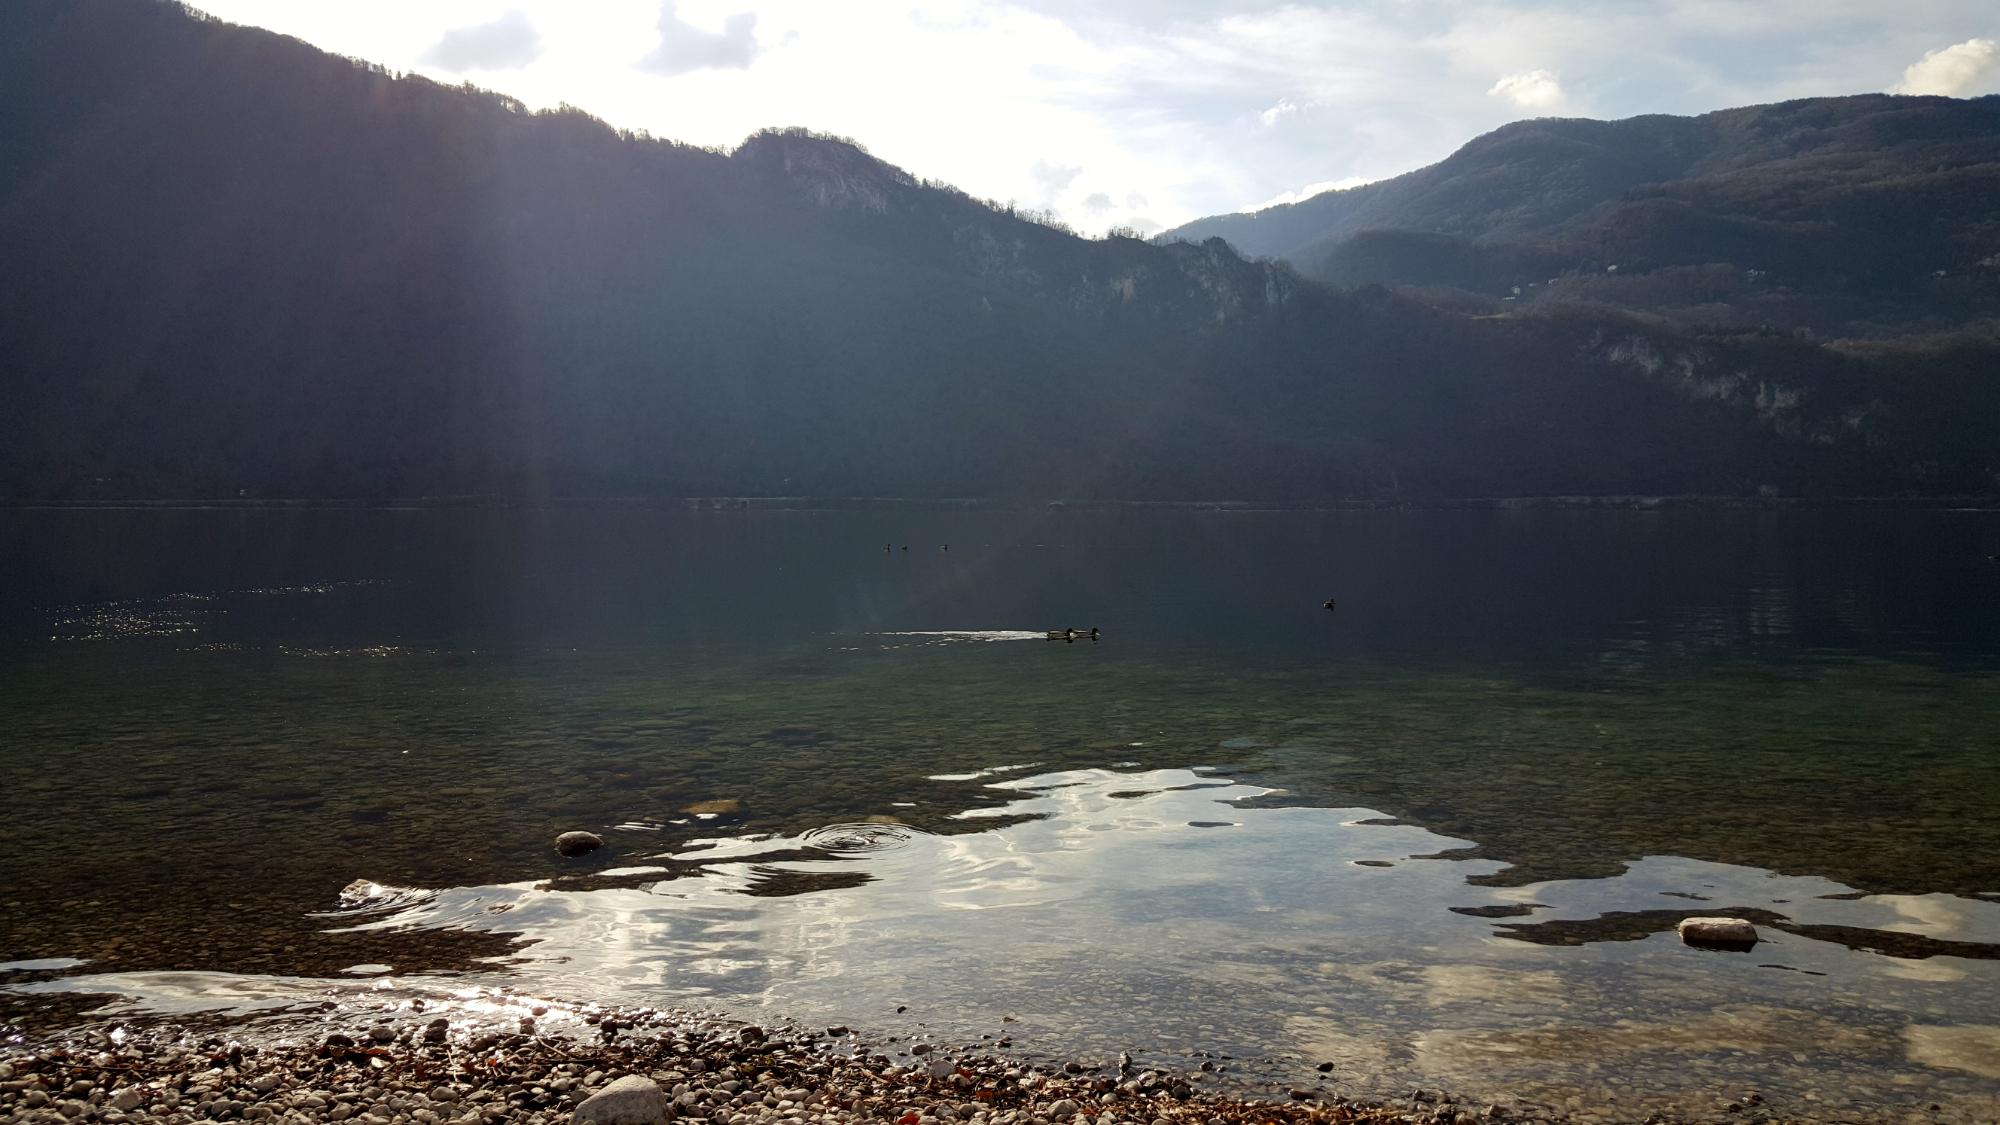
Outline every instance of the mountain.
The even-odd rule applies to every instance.
[[[1692,333],[1652,318],[1571,307],[1507,316],[1462,312],[1374,287],[1337,290],[1210,240],[1192,245],[1082,239],[884,164],[851,142],[786,129],[761,133],[727,154],[620,132],[578,111],[530,112],[506,97],[402,75],[153,0],[15,0],[0,48],[0,498],[760,495],[1326,500],[1580,493],[1934,494],[2000,487],[1993,335],[1972,333],[1883,347],[1823,346],[1782,333]]]
[[[1308,276],[1335,283],[1453,288],[1492,298],[1599,303],[1655,311],[1689,323],[1811,328],[1827,334],[1867,336],[1943,328],[2000,314],[2000,95],[1973,99],[1863,95],[1732,109],[1693,117],[1649,116],[1620,121],[1546,119],[1514,123],[1474,140],[1440,163],[1396,178],[1257,212],[1202,219],[1161,236],[1164,242],[1222,237],[1246,254],[1287,259]]]

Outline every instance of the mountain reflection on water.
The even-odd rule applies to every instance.
[[[1362,1094],[1441,1084],[1476,1094],[1671,1100],[1743,1087],[1800,1105],[1993,1107],[2000,1092],[2000,663],[2000,520],[1962,513],[1656,513],[1082,514],[88,513],[0,516],[7,631],[0,694],[10,720],[0,776],[2,1010],[32,1025],[81,992],[119,998],[106,1013],[282,1010],[341,988],[435,993],[473,986],[895,1028],[906,1018],[970,1040],[1001,1025],[1022,1049],[1180,1058],[1193,1049],[1233,1054],[1253,1081],[1319,1080]],[[1706,912],[1753,917],[1766,939],[1747,955],[1684,948],[1673,923]],[[599,831],[610,846],[583,861],[558,858],[548,840],[571,827]],[[1100,642],[1050,642],[1046,629],[1093,625]],[[340,890],[358,878],[382,888],[343,909]],[[904,539],[952,550],[884,554]]]

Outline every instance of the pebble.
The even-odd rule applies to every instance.
[[[579,1125],[658,1125],[666,1120],[666,1098],[660,1087],[651,1079],[635,1075],[620,1078],[586,1099],[577,1107],[572,1120]]]
[[[1680,920],[1676,929],[1684,943],[1693,946],[1737,950],[1746,950],[1758,943],[1758,935],[1752,923],[1746,920],[1728,917],[1691,917]]]
[[[567,857],[577,857],[589,854],[604,846],[604,840],[596,834],[584,831],[568,831],[557,836],[554,843],[555,849],[560,854]]]

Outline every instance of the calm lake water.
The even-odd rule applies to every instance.
[[[596,511],[39,511],[0,513],[0,1010],[23,1026],[214,1010],[275,1014],[343,991],[430,995],[477,986],[956,1036],[1008,1035],[1019,1049],[1190,1064],[1189,1051],[1224,1053],[1245,1080],[1377,1095],[1443,1085],[1476,1096],[1707,1107],[1752,1090],[1798,1113],[2000,1116],[2000,562],[2000,514],[1947,512],[695,513]],[[1750,915],[1766,939],[1748,954],[1684,948],[1673,924],[1700,912]],[[609,846],[584,860],[557,857],[549,842],[569,828],[599,831]],[[1047,641],[1062,626],[1100,627],[1099,641]],[[342,907],[354,879],[382,884],[381,896]]]

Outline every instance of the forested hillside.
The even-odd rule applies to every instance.
[[[1732,109],[1691,118],[1651,116],[1613,122],[1559,119],[1518,122],[1476,139],[1439,164],[1393,179],[1258,212],[1200,220],[1161,237],[1165,241],[1222,236],[1248,255],[1286,258],[1312,277],[1336,283],[1450,288],[1486,298],[1604,304],[1654,311],[1685,323],[1810,329],[1822,334],[1870,336],[1941,330],[2000,314],[2000,96],[1971,99],[1862,95]]]
[[[620,133],[579,112],[532,113],[497,95],[393,75],[268,33],[212,22],[156,0],[18,0],[0,43],[0,495],[13,499],[764,494],[1326,500],[1573,493],[1930,494],[2000,489],[1996,340],[1978,334],[1875,350],[1820,346],[1784,333],[1691,334],[1654,319],[1570,309],[1495,318],[1367,287],[1338,290],[1211,242],[1169,245],[1078,238],[902,173],[848,142],[790,131],[765,132],[728,154]]]

